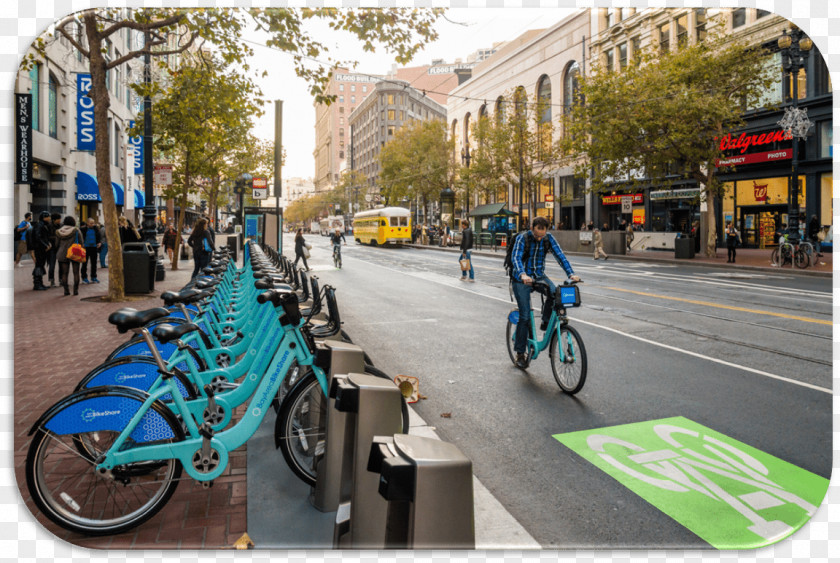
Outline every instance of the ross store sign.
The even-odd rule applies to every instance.
[[[743,132],[737,139],[729,133],[720,140],[720,151],[730,150],[739,149],[741,154],[745,153],[747,149],[752,146],[765,145],[792,139],[794,137],[783,130],[778,130],[756,135],[749,135]]]
[[[602,205],[618,205],[622,204],[622,197],[629,197],[625,194],[614,195],[602,196]],[[632,194],[632,204],[642,204],[644,201],[644,194],[640,193]]]
[[[760,163],[781,160],[792,159],[792,149],[782,149],[782,150],[748,154],[715,160],[715,167],[722,167]]]
[[[92,86],[91,74],[81,73],[77,75],[77,149],[81,151],[93,151],[96,149],[94,120],[94,103],[92,98],[88,96]]]
[[[31,184],[33,171],[32,148],[32,94],[15,94],[16,106],[16,142],[15,175],[15,183],[20,184]]]
[[[701,193],[701,188],[689,188],[687,189],[661,190],[657,191],[653,191],[649,193],[650,200],[681,199],[686,199],[699,197]]]

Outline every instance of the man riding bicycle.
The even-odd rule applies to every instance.
[[[559,264],[565,271],[569,280],[580,281],[580,277],[576,275],[555,238],[547,232],[549,223],[545,217],[537,217],[533,220],[531,229],[516,237],[511,253],[512,273],[512,290],[519,309],[519,318],[516,330],[514,346],[517,367],[526,368],[527,360],[525,354],[529,332],[531,305],[531,294],[535,280],[545,282],[551,289],[551,296],[543,309],[541,330],[545,330],[551,315],[555,285],[545,274],[545,263],[546,253],[550,250]]]
[[[335,257],[337,254],[337,259],[340,259],[340,247],[342,243],[342,239],[346,245],[346,239],[343,233],[341,233],[340,229],[336,228],[334,232],[330,236],[330,240],[333,247],[333,253]]]

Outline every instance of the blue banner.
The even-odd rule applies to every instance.
[[[134,174],[139,175],[143,174],[143,137],[139,136],[129,137],[129,142],[133,150],[134,167],[133,165]],[[134,129],[135,123],[132,119],[130,122],[130,128]]]
[[[96,147],[95,137],[94,116],[94,103],[92,98],[87,95],[90,92],[92,85],[91,75],[79,73],[77,77],[77,149],[85,151],[94,151]]]

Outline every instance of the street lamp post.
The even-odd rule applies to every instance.
[[[155,223],[156,211],[156,205],[154,199],[153,158],[152,105],[151,96],[145,95],[143,106],[144,125],[143,140],[143,160],[145,203],[143,210],[143,219],[142,228],[143,238],[146,242],[150,243],[155,254],[156,281],[161,281],[165,279],[165,270],[162,260],[158,256],[159,244],[157,240],[157,232]],[[148,51],[144,55],[144,82],[147,88],[151,81],[151,57]],[[145,31],[144,47],[148,46],[151,40],[149,31]]]
[[[235,190],[238,194],[238,208],[239,224],[241,225],[242,237],[240,241],[244,247],[245,236],[244,213],[244,196],[245,190],[250,188],[253,179],[252,175],[248,173],[242,173],[237,177],[235,185]]]
[[[777,123],[792,136],[792,152],[791,175],[789,182],[788,225],[790,233],[799,233],[799,186],[798,155],[799,143],[801,139],[805,139],[812,124],[807,118],[807,109],[799,109],[798,104],[799,95],[798,90],[799,73],[806,65],[813,43],[802,30],[793,26],[789,33],[785,30],[777,42],[782,58],[782,67],[791,80],[792,105],[785,108],[785,114],[783,119]]]
[[[469,147],[469,145],[467,145],[461,149],[461,156],[462,162],[469,170],[471,158]],[[465,184],[466,194],[465,211],[468,215],[469,211],[470,199],[469,187],[469,183]]]
[[[452,216],[454,213],[454,203],[455,195],[453,190],[447,186],[440,192],[440,198],[441,228],[445,225],[450,225]]]

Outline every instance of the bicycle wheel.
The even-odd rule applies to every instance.
[[[87,535],[103,535],[120,533],[136,526],[151,518],[165,505],[176,489],[182,468],[178,460],[164,460],[138,463],[117,467],[103,475],[94,471],[95,459],[107,450],[120,433],[110,431],[101,431],[79,434],[59,435],[39,429],[33,437],[26,459],[26,476],[28,488],[34,502],[46,517],[65,529]],[[177,436],[183,436],[182,430],[178,428],[172,431]]]
[[[794,253],[794,263],[798,268],[802,269],[807,268],[810,264],[810,257],[806,252],[801,249],[797,249]]]
[[[514,310],[509,313],[507,322],[506,333],[506,340],[508,353],[512,362],[516,367],[516,352],[514,351],[515,333],[519,314],[518,310]],[[526,364],[530,363],[532,352],[531,347],[527,345],[525,353]]]
[[[316,477],[315,462],[325,451],[326,438],[325,419],[328,402],[313,372],[309,371],[294,387],[287,395],[281,406],[275,428],[275,442],[293,473],[310,486],[315,484]],[[404,398],[401,399],[401,409],[403,420],[403,433],[408,433],[409,421],[408,408]],[[390,379],[385,373],[372,366],[365,366],[365,374]]]
[[[771,265],[775,266],[779,266],[781,265],[780,258],[780,251],[778,247],[773,249],[771,253],[771,257],[770,259]]]
[[[565,326],[560,329],[560,338],[558,342],[558,333],[555,332],[550,343],[549,353],[553,374],[557,383],[563,391],[569,394],[575,394],[584,386],[587,372],[587,357],[583,342],[578,332],[572,326]],[[562,345],[563,359],[561,360],[560,348]]]

